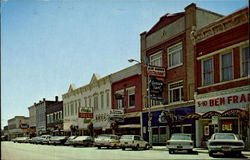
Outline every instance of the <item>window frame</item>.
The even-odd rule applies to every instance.
[[[184,86],[184,81],[182,80],[180,81],[178,81],[171,83],[168,84],[168,94],[169,104],[180,103],[178,102],[182,102],[185,100],[182,100],[182,97],[184,98],[184,90],[183,90]],[[173,93],[172,96],[171,96],[170,92],[174,90],[177,90],[175,89],[179,89],[179,96],[180,94],[179,99],[181,100],[173,102]],[[178,83],[182,83],[182,86],[180,86],[170,89],[170,85],[177,84]],[[182,94],[182,90],[183,92],[183,96]]]
[[[150,58],[150,64],[151,66],[155,66],[162,67],[163,65],[163,53],[162,55],[163,51],[161,51],[163,50],[159,51],[149,56]],[[154,59],[153,62],[158,61],[160,59],[160,63],[162,64],[158,65],[152,64],[152,57],[156,56],[159,55],[160,55],[160,58],[158,58]]]
[[[250,70],[248,70],[248,74],[246,75],[242,75],[244,74],[243,71],[244,69],[243,64],[244,66],[243,61],[243,49],[248,47],[249,48],[250,47],[249,44],[245,44],[247,45],[240,46],[240,76],[243,77],[249,77],[250,74]]]
[[[233,80],[234,78],[234,60],[233,55],[234,57],[233,50],[228,50],[220,54],[220,82],[224,82]],[[231,54],[231,58],[232,56],[231,60],[232,64],[231,62],[232,74],[232,78],[228,80],[223,80],[223,73],[222,68],[223,70],[222,65],[223,62],[222,61],[222,56],[227,54]]]
[[[117,107],[119,109],[124,109],[125,107],[124,98],[121,99],[116,99]],[[120,94],[124,97],[124,89],[119,90],[115,91],[115,94]],[[121,105],[123,106],[120,106]]]
[[[135,108],[136,102],[135,93],[136,95],[136,88],[137,87],[134,86],[130,87],[126,89],[127,93],[128,107],[129,108]],[[134,95],[134,105],[131,106],[130,103],[130,95]],[[133,91],[132,92],[132,93],[129,92]]]
[[[169,70],[180,66],[183,65],[183,43],[181,42],[179,42],[175,44],[168,47],[167,48],[167,56],[168,62],[167,60],[168,64],[168,68],[167,69]],[[179,63],[175,65],[171,65],[170,67],[170,63],[171,64],[173,63],[171,57],[170,59],[170,55],[172,57],[173,52],[169,52],[170,49],[175,47],[179,45],[181,45],[181,49],[178,50],[178,51],[182,50],[181,51],[179,58]],[[170,62],[171,59],[171,63]]]
[[[201,73],[202,75],[201,74],[202,78],[202,85],[204,86],[214,84],[214,64],[213,57],[208,57],[210,58],[202,59],[201,62]],[[211,60],[211,65],[212,69],[211,67],[212,71],[212,82],[208,84],[206,84],[204,83],[205,81],[204,73],[205,75],[204,70],[204,61],[208,61],[206,60]]]

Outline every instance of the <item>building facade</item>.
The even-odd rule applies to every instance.
[[[62,101],[58,101],[58,96],[56,96],[55,99],[55,103],[53,103],[47,106],[46,109],[46,127],[47,133],[49,133],[51,135],[63,135],[63,103]]]
[[[162,92],[162,100],[154,99],[149,96],[150,100],[147,98],[143,98],[143,103],[144,107],[143,112],[143,134],[146,139],[148,139],[149,132],[152,132],[152,140],[153,144],[160,143],[165,143],[167,139],[169,139],[171,133],[178,132],[195,133],[195,120],[189,120],[183,121],[183,117],[188,114],[195,112],[195,104],[194,99],[195,85],[194,62],[194,56],[195,52],[190,35],[196,29],[198,29],[216,20],[222,16],[216,13],[199,8],[195,4],[191,4],[186,7],[184,12],[172,14],[167,14],[161,17],[159,21],[147,32],[141,33],[141,62],[146,66],[154,66],[163,68],[165,71],[165,76],[154,76],[142,74],[142,95],[151,95],[147,93],[148,84],[147,83],[152,77],[164,83],[164,88]],[[171,118],[173,122],[166,121],[167,116]],[[152,129],[148,127],[152,125]],[[148,105],[146,102],[150,101]]]
[[[205,142],[214,132],[226,132],[238,134],[244,140],[247,147],[249,147],[250,141],[249,115],[250,93],[250,71],[249,36],[249,21],[248,12],[249,8],[244,8],[220,19],[215,22],[200,29],[194,34],[196,46],[196,73],[197,77],[196,80],[197,92],[195,98],[196,101],[195,108],[196,115],[193,116],[197,118],[196,132],[197,146],[203,146]]]
[[[95,132],[92,134],[97,135],[103,133],[110,133],[110,122],[108,118],[111,108],[111,90],[110,75],[102,78],[97,74],[93,74],[90,83],[86,85],[76,89],[75,85],[70,85],[68,92],[63,95],[64,123],[64,130],[68,135],[76,133],[75,134],[83,135],[87,135],[91,132]],[[90,131],[90,126],[92,123],[93,131]]]
[[[117,134],[135,134],[140,135],[141,133],[142,125],[141,127],[142,119],[142,113],[141,115],[142,108],[142,104],[141,83],[141,64],[137,64],[130,67],[124,69],[115,73],[111,74],[112,90],[112,109],[115,110],[121,110],[124,115],[123,116],[123,120],[118,122],[118,129]]]
[[[30,116],[29,121],[29,133],[31,136],[35,136],[36,134],[36,110],[35,105],[31,105],[33,106],[28,107],[29,113],[29,118]]]
[[[28,134],[29,122],[29,117],[21,116],[16,116],[13,118],[8,120],[8,124],[9,138],[10,140],[17,137],[28,136],[29,132]]]

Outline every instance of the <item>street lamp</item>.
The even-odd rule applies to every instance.
[[[152,126],[151,122],[152,120],[151,109],[151,105],[150,101],[151,103],[150,94],[150,76],[147,72],[147,97],[148,97],[147,101],[148,101],[147,103],[148,107],[147,105],[148,109],[148,124],[149,140],[149,144],[151,148],[152,146],[152,129],[151,125]],[[135,62],[136,62],[143,65],[147,67],[147,69],[148,71],[148,67],[151,65],[147,64],[146,64],[134,59],[128,59],[128,60],[130,63]]]

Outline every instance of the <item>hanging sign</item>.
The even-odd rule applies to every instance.
[[[152,66],[148,66],[147,69],[147,74],[151,76],[163,77],[167,76],[165,74],[165,68],[161,67]]]

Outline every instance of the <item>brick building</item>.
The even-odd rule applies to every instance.
[[[196,133],[196,146],[202,146],[207,139],[215,132],[230,132],[238,134],[246,143],[247,147],[249,147],[250,141],[249,114],[250,92],[249,81],[250,83],[250,73],[249,36],[249,18],[248,7],[246,7],[220,19],[198,30],[194,33],[194,37],[196,45],[196,88],[197,92],[195,97],[196,105],[195,103],[196,113],[192,116],[197,118]]]
[[[161,143],[165,143],[169,137],[171,132],[195,133],[195,121],[193,120],[181,121],[185,115],[195,112],[194,94],[195,90],[194,58],[195,52],[190,35],[195,29],[199,29],[204,26],[217,20],[223,16],[197,7],[193,3],[186,7],[184,12],[163,15],[160,19],[148,32],[141,33],[141,62],[144,64],[148,63],[151,66],[163,67],[166,71],[166,76],[162,78],[156,78],[164,82],[164,88],[162,96],[163,101],[151,99],[150,102],[151,115],[148,114],[149,109],[145,108],[147,105],[147,98],[143,98],[143,103],[144,107],[143,112],[143,132],[144,138],[148,139],[149,132],[152,132],[152,140],[153,144]],[[170,127],[168,122],[161,121],[158,119],[162,119],[161,115],[166,115],[165,113],[174,117],[175,121],[174,126]],[[148,77],[144,74],[142,74],[142,95],[147,95],[147,90]],[[152,131],[147,127],[150,122],[152,126]],[[149,120],[150,115],[152,118]]]

